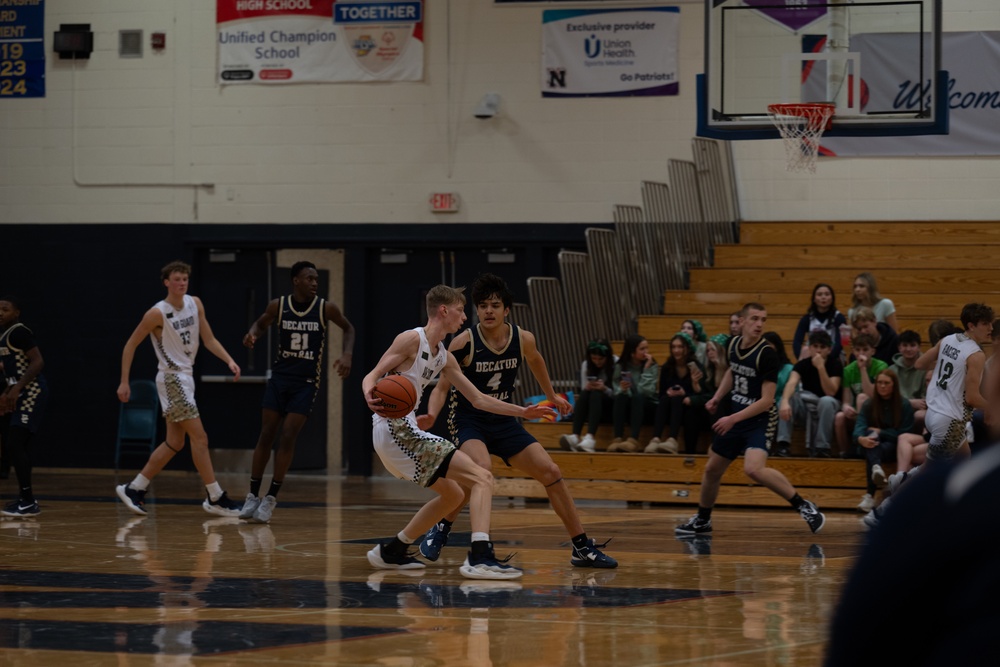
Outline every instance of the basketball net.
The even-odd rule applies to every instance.
[[[781,135],[784,144],[787,163],[786,170],[796,172],[806,171],[815,173],[820,141],[823,132],[830,127],[835,108],[833,103],[787,103],[767,105],[769,116]]]

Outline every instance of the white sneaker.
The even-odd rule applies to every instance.
[[[594,453],[596,449],[596,439],[591,435],[587,433],[580,441],[576,447],[576,451],[588,452],[589,453]]]
[[[560,435],[559,443],[562,450],[569,451],[576,451],[579,442],[579,438],[576,434]]]
[[[881,489],[886,485],[887,477],[882,467],[878,464],[874,464],[871,471],[872,480],[877,489]]]
[[[875,504],[874,499],[872,495],[866,493],[862,498],[857,507],[858,510],[865,513],[870,512],[874,508]]]

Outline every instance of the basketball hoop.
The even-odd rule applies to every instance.
[[[767,105],[769,116],[781,135],[785,148],[787,162],[786,171],[804,171],[815,172],[820,140],[824,131],[830,128],[836,105],[829,103],[783,103]]]

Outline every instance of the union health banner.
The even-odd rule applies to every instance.
[[[950,133],[946,135],[861,137],[823,137],[821,150],[823,155],[848,156],[957,156],[1000,155],[1000,54],[1000,32],[943,32],[942,37],[942,67],[950,73],[947,91]],[[850,50],[860,52],[862,65],[862,108],[908,111],[919,109],[922,97],[926,107],[930,102],[930,72],[926,81],[913,80],[898,64],[904,45],[897,43],[908,36],[888,33],[856,36],[851,41]]]
[[[543,12],[542,96],[546,97],[631,96],[661,96],[678,94],[678,63],[679,7],[647,7],[600,10],[547,10]]]
[[[423,79],[423,0],[217,0],[218,80],[221,84],[257,83],[270,84],[322,82],[418,81]]]

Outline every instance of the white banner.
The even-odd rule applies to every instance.
[[[423,79],[423,0],[217,0],[217,24],[220,84],[252,83],[351,82],[386,81],[418,81]]]
[[[1000,32],[943,32],[942,37],[942,67],[950,73],[947,93],[949,105],[949,135],[854,137],[823,137],[821,154],[840,156],[957,156],[1000,155],[1000,87],[996,74],[1000,69]],[[912,36],[893,34],[874,34],[852,37],[850,49],[862,53],[862,102],[873,107],[904,111],[919,108],[919,98],[927,96],[931,88],[930,79],[920,82],[901,73],[893,58],[899,51],[898,40]],[[882,99],[875,99],[876,91],[882,91]],[[866,99],[866,91],[871,91],[872,100]]]
[[[598,10],[547,10],[543,12],[542,96],[547,97],[614,96],[658,96],[678,94],[678,63],[679,7],[648,7],[644,8]]]

